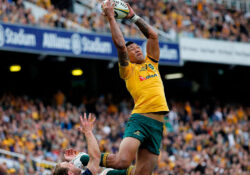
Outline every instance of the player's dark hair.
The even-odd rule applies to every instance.
[[[53,175],[68,175],[68,173],[69,169],[64,167],[59,166],[61,165],[56,165],[56,166],[53,171]]]
[[[133,44],[135,43],[131,41],[127,41],[129,42],[126,42],[126,47],[127,47],[132,44]]]

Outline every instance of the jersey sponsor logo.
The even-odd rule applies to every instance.
[[[139,76],[140,81],[142,81],[155,77],[159,75],[156,74],[152,74],[154,75],[149,75],[145,77],[141,76]]]
[[[146,63],[145,66],[144,66],[140,69],[140,73],[142,71],[146,71],[148,66],[147,65]]]
[[[148,64],[148,68],[149,67],[153,70],[154,70],[154,66],[152,64]]]
[[[139,76],[140,81],[143,81],[147,79],[141,76]]]
[[[141,71],[145,71],[148,70],[148,67],[153,70],[155,69],[153,65],[151,64],[145,64],[145,66],[144,66],[140,69],[140,73]]]

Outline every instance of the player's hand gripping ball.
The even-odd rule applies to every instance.
[[[104,0],[102,5],[102,9],[104,12],[103,5],[109,2],[108,1],[110,1],[110,2],[113,6],[114,12],[114,17],[117,19],[121,19],[126,18],[129,13],[129,8],[125,2],[121,0]],[[105,12],[104,13],[105,15]]]

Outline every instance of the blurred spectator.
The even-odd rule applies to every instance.
[[[2,22],[17,23],[25,25],[27,24],[34,25],[36,24],[36,21],[32,13],[31,9],[24,9],[23,1],[22,0],[18,0],[14,2],[11,3],[5,0],[6,1],[1,0],[0,3],[0,20],[4,21]]]
[[[65,102],[65,96],[62,91],[59,90],[55,95],[54,98],[57,106],[62,106]]]
[[[44,7],[42,8],[49,9],[51,6],[51,1],[49,0],[37,0],[36,4],[39,6]]]

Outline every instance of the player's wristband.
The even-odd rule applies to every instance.
[[[141,18],[139,17],[141,16],[136,15],[135,13],[130,19],[130,21],[134,23]]]

